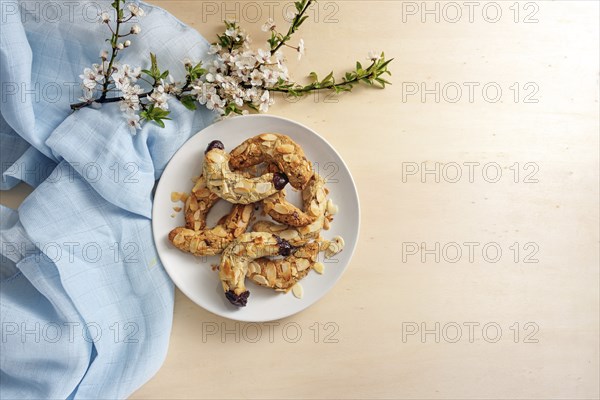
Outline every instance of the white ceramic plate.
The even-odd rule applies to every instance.
[[[339,279],[349,263],[357,243],[360,220],[360,214],[358,194],[350,172],[340,156],[325,140],[312,130],[298,123],[279,117],[257,115],[231,118],[211,125],[194,136],[175,154],[164,171],[155,193],[152,217],[153,234],[160,258],[168,273],[179,289],[193,301],[210,312],[234,320],[256,322],[280,319],[299,312],[313,304],[327,293]],[[211,265],[219,265],[219,257],[196,257],[178,250],[168,240],[168,233],[175,227],[184,225],[183,212],[175,213],[172,208],[181,204],[171,203],[171,192],[190,192],[193,185],[191,179],[200,174],[205,149],[211,141],[217,139],[223,142],[226,150],[230,150],[248,138],[264,132],[276,132],[286,134],[303,147],[306,155],[314,164],[315,168],[327,181],[331,199],[339,206],[339,212],[335,217],[330,230],[322,232],[322,236],[328,240],[339,234],[345,241],[345,249],[333,259],[324,260],[321,252],[319,257],[325,266],[325,273],[320,275],[313,271],[301,281],[304,291],[303,299],[298,299],[290,292],[286,294],[258,286],[248,280],[247,285],[250,295],[247,306],[240,308],[231,305],[224,295],[217,273],[211,269]],[[208,226],[212,226],[223,215],[229,212],[230,206],[226,201],[220,201],[212,209],[207,220]],[[300,196],[287,186],[287,195],[297,202]]]

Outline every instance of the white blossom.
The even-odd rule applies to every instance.
[[[297,49],[298,53],[298,60],[301,60],[302,57],[305,53],[304,39],[300,39]]]
[[[164,79],[161,79],[161,85],[164,89],[164,93],[172,94],[176,95],[181,93],[181,89],[178,86],[178,82],[175,82],[173,76],[169,74],[167,79],[169,80],[166,83]]]
[[[291,21],[295,18],[298,13],[297,10],[288,9],[286,13],[286,19],[290,21]]]
[[[122,43],[117,43],[116,48],[119,50],[123,50],[124,48],[124,44]]]
[[[154,103],[155,107],[160,108],[164,110],[168,110],[168,95],[166,94],[163,86],[159,84],[148,97],[148,100],[153,103]]]
[[[126,40],[124,43],[124,47],[129,47],[131,45],[131,41],[130,40]]]
[[[80,102],[84,102],[89,103],[93,100],[94,91],[84,87],[83,90],[83,96],[78,99]]]
[[[208,54],[211,55],[219,53],[222,49],[222,48],[218,43],[214,43],[216,44],[213,44],[209,47]]]
[[[262,85],[263,81],[262,79],[263,75],[261,71],[257,69],[254,69],[250,75],[251,81],[252,82],[250,82],[252,86],[258,86]]]
[[[268,20],[263,24],[261,28],[263,32],[266,32],[275,28],[275,26],[274,22],[272,18],[268,18]]]
[[[266,86],[271,86],[277,83],[278,78],[279,74],[278,72],[273,70],[273,69],[262,66],[261,68],[263,80],[264,80]]]
[[[108,58],[108,52],[107,50],[103,50],[100,52],[100,56],[102,60],[107,60]]]
[[[132,15],[135,16],[144,16],[145,14],[144,10],[134,3],[130,3],[129,5],[128,3],[128,8]]]
[[[140,120],[140,116],[134,113],[128,113],[126,114],[127,118],[127,122],[131,135],[134,136],[137,134],[137,130],[142,128],[139,122]]]
[[[92,66],[92,68],[85,68],[82,75],[78,76],[82,79],[84,88],[91,90],[95,89],[98,84],[102,82],[105,79],[95,66]]]
[[[259,111],[263,112],[267,112],[269,108],[269,106],[273,104],[274,100],[270,98],[270,94],[268,90],[265,90],[262,95],[260,99]]]
[[[270,63],[271,54],[270,51],[264,50],[259,48],[257,53],[256,57],[255,57],[258,62],[264,64]]]
[[[100,22],[103,23],[108,23],[110,20],[110,14],[109,16],[108,12],[101,12],[100,17]]]
[[[140,33],[141,31],[141,29],[139,25],[136,24],[131,27],[130,33],[135,35]]]
[[[374,62],[378,61],[380,58],[380,54],[377,52],[372,50],[368,52],[368,57],[367,59]]]

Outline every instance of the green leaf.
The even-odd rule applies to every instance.
[[[306,15],[304,16],[300,19],[296,25],[298,27],[309,17]]]
[[[332,77],[333,79],[333,71],[331,71],[321,82],[322,85],[327,85],[329,83],[333,82]]]
[[[163,121],[159,119],[154,119],[154,120],[158,126],[159,125],[161,128],[165,128],[165,125]]]
[[[186,108],[192,111],[194,111],[197,109],[196,102],[194,97],[190,95],[186,96],[183,96],[180,101]]]

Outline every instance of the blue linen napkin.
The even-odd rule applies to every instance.
[[[0,324],[0,398],[125,398],[157,372],[166,355],[172,319],[173,287],[160,262],[153,243],[150,221],[153,187],[172,155],[190,137],[213,121],[215,115],[204,109],[192,113],[176,101],[168,101],[173,121],[167,121],[164,129],[148,122],[136,136],[131,136],[118,104],[104,104],[101,109],[85,108],[72,114],[69,107],[79,96],[78,77],[86,67],[98,62],[100,51],[106,48],[107,27],[95,21],[99,5],[106,10],[111,2],[52,2],[54,8],[50,9],[45,1],[18,1],[0,0],[0,84],[2,88],[0,131],[2,179],[0,189],[6,190],[23,181],[37,188],[16,211],[0,206]],[[177,81],[184,78],[183,58],[208,61],[208,43],[197,33],[160,8],[140,3],[147,15],[138,22],[143,31],[132,39],[132,46],[123,52],[122,62],[149,68],[149,51],[157,54],[161,69],[169,69]]]

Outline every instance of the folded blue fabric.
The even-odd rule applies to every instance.
[[[78,76],[85,68],[98,61],[100,52],[106,46],[107,28],[94,20],[99,6],[109,9],[108,1],[54,3],[51,12],[44,1],[18,1],[0,0],[0,84],[2,88],[0,128],[2,179],[0,189],[7,190],[22,180],[37,188],[16,211],[1,206],[0,320],[1,324],[0,361],[0,398],[125,398],[146,381],[158,370],[166,355],[172,319],[173,287],[161,264],[153,244],[150,221],[153,187],[172,155],[187,139],[213,121],[215,115],[204,109],[192,113],[175,101],[169,101],[172,121],[167,121],[164,129],[148,122],[136,136],[131,136],[118,104],[106,104],[100,109],[86,108],[71,114],[69,106],[79,98]],[[147,15],[139,21],[142,31],[124,53],[123,62],[148,68],[150,51],[157,54],[161,69],[169,69],[177,81],[184,78],[183,58],[207,61],[208,43],[197,33],[160,8],[141,3]]]

